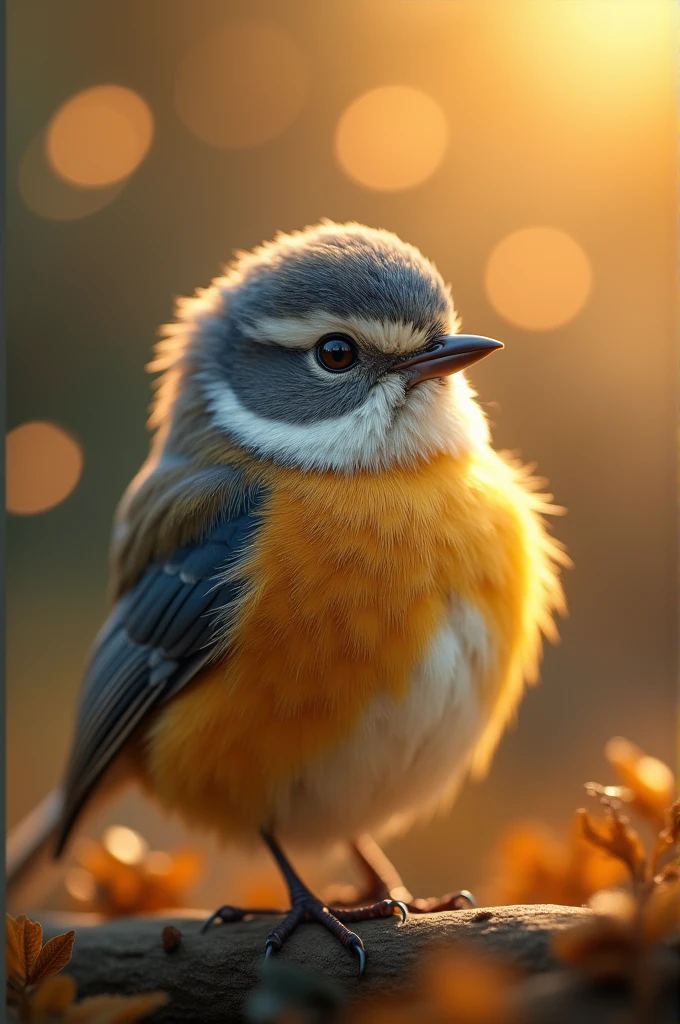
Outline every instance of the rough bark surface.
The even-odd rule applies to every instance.
[[[79,997],[106,992],[135,993],[161,988],[170,995],[170,1003],[153,1017],[153,1023],[242,1021],[246,1002],[259,984],[265,938],[277,919],[265,918],[214,927],[205,936],[199,933],[202,918],[181,916],[119,919],[88,926],[70,916],[43,922],[46,938],[73,926],[77,932],[73,958],[67,970],[77,980]],[[357,962],[320,925],[302,925],[276,957],[277,962],[293,964],[328,979],[344,990],[350,999],[371,992],[388,991],[407,983],[418,957],[428,945],[463,941],[506,956],[535,973],[545,972],[555,965],[550,952],[550,934],[588,916],[589,910],[552,906],[526,906],[452,912],[420,917],[412,915],[402,927],[397,918],[366,922],[354,926],[366,945],[367,961],[365,977],[359,978]],[[161,939],[163,927],[169,923],[182,932],[179,948],[167,953]]]

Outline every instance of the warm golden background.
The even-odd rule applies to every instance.
[[[234,250],[326,217],[388,227],[421,248],[451,281],[465,330],[501,338],[507,350],[470,373],[492,422],[496,444],[534,461],[569,514],[554,525],[576,563],[565,582],[571,609],[560,647],[547,651],[542,685],[529,693],[485,783],[468,785],[451,814],[392,843],[389,851],[421,895],[483,883],[486,858],[506,824],[530,816],[564,829],[588,777],[608,778],[601,749],[609,736],[621,733],[668,762],[676,762],[676,638],[675,438],[676,434],[676,4],[670,0],[290,0],[119,0],[113,5],[80,0],[9,0],[9,48],[8,793],[8,825],[16,823],[54,785],[64,764],[83,661],[105,613],[106,549],[114,504],[145,455],[149,379],[143,373],[157,325],[170,317],[173,298],[207,283]],[[195,898],[204,907],[241,898],[265,866],[209,847],[209,870]],[[157,849],[199,841],[131,795],[93,824],[92,835],[112,821],[137,826]],[[310,880],[323,881],[332,870],[309,864]]]

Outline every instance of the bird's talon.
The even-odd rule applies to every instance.
[[[401,916],[401,924],[404,924],[408,916],[408,909],[405,903],[401,901],[395,901],[395,906],[399,909]]]
[[[359,975],[361,976],[364,974],[366,959],[365,951],[362,943],[358,936],[355,936],[350,943],[348,948],[357,955],[359,962]]]
[[[273,953],[277,951],[277,946],[272,940],[268,940],[265,945],[265,960],[269,960],[272,956]]]
[[[381,916],[393,916],[395,909],[398,910],[401,917],[401,925],[405,922],[408,915],[408,910],[405,904],[401,901],[390,899],[384,899],[380,907]]]
[[[468,890],[461,890],[458,894],[457,899],[463,899],[469,904],[471,908],[477,908],[478,905],[472,893]],[[466,909],[462,907],[458,909]]]

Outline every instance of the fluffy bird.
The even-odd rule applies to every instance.
[[[112,548],[112,611],[95,644],[84,682],[67,777],[10,855],[10,874],[18,875],[41,849],[61,854],[84,807],[133,777],[169,811],[232,842],[265,841],[287,881],[292,906],[267,938],[266,953],[276,952],[300,922],[319,921],[364,963],[364,946],[349,924],[371,917],[465,905],[466,891],[438,899],[414,900],[370,836],[386,837],[451,802],[467,773],[484,771],[526,685],[535,679],[544,635],[551,638],[563,599],[558,572],[566,557],[543,525],[551,496],[538,496],[526,473],[491,448],[487,423],[463,370],[503,345],[489,338],[461,334],[449,289],[430,260],[390,232],[328,221],[236,256],[224,274],[192,298],[180,300],[150,369],[160,374],[150,423],[154,436],[149,457],[130,485],[117,512]],[[367,875],[366,905],[329,909],[298,877],[283,850],[348,842]],[[236,919],[255,911],[222,906],[205,924]]]

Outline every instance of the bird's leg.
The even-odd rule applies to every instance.
[[[410,912],[418,914],[431,913],[447,910],[464,909],[477,906],[474,898],[468,890],[450,893],[442,897],[434,897],[426,899],[415,899],[404,885],[398,872],[374,840],[365,834],[351,844],[351,850],[367,881],[367,890],[361,890],[360,900],[383,898],[397,900],[405,905]]]
[[[207,920],[202,930],[206,931],[216,920],[225,923],[241,920],[248,915],[279,914],[285,915],[283,921],[270,932],[265,943],[265,957],[280,950],[285,942],[301,923],[319,922],[338,939],[344,947],[358,957],[361,974],[365,965],[365,951],[361,938],[345,926],[350,923],[391,916],[397,911],[405,921],[407,912],[404,903],[387,897],[370,905],[349,909],[331,909],[313,894],[296,873],[273,836],[263,830],[262,837],[269,848],[284,878],[290,894],[291,908],[289,912],[231,907],[222,907]]]
[[[371,836],[364,834],[350,844],[350,850],[363,877],[362,882],[359,886],[349,886],[333,887],[328,899],[336,905],[351,906],[390,898],[407,904],[414,898],[404,884],[397,870]]]

